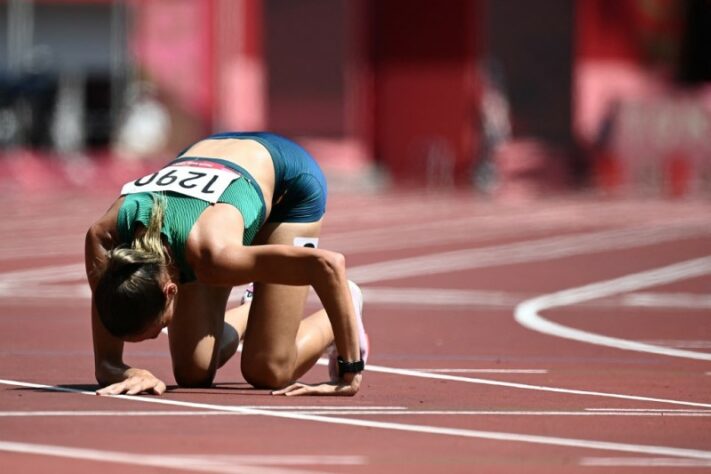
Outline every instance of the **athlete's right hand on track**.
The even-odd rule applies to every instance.
[[[294,383],[283,389],[273,391],[271,395],[296,396],[321,396],[325,395],[342,396],[353,396],[358,392],[362,378],[362,374],[346,374],[347,380],[341,379],[327,383],[314,384]]]
[[[146,392],[156,395],[160,395],[165,392],[166,388],[165,383],[146,370],[138,369],[132,369],[130,375],[123,381],[109,385],[96,391],[96,395],[118,395],[120,394],[133,395]]]

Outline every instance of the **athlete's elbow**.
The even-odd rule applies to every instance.
[[[345,273],[346,269],[346,258],[343,254],[336,252],[334,252],[334,268],[335,266],[337,272],[341,273]]]
[[[336,252],[331,252],[329,251],[324,254],[320,261],[322,270],[325,275],[327,275],[327,278],[332,280],[334,279],[338,280],[346,273],[346,260],[343,254]]]

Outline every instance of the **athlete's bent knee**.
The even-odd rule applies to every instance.
[[[265,389],[277,389],[282,388],[292,382],[293,371],[289,368],[288,364],[271,361],[265,361],[259,362],[242,360],[242,373],[246,381],[256,388]]]
[[[202,388],[209,387],[212,385],[215,375],[215,370],[207,371],[196,368],[189,369],[185,368],[174,368],[173,372],[176,382],[180,387],[193,388]]]

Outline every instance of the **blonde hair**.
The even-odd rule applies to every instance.
[[[140,235],[131,242],[131,249],[133,250],[144,259],[157,259],[160,263],[165,264],[169,263],[169,257],[166,252],[162,240],[161,233],[167,201],[164,195],[152,193],[153,203],[150,219],[145,232]]]
[[[167,267],[171,260],[162,243],[161,232],[167,204],[164,196],[152,193],[153,201],[150,219],[145,231],[132,241],[130,247],[120,246],[107,252],[105,264],[94,293],[94,301],[102,323],[111,334],[120,338],[139,334],[148,328],[164,310],[167,300],[162,288]]]

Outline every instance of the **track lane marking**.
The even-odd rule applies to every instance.
[[[711,410],[685,410],[681,411],[669,410],[622,409],[578,410],[411,410],[405,409],[399,410],[389,409],[354,409],[331,407],[327,410],[317,406],[313,406],[305,409],[282,409],[278,411],[298,414],[321,415],[362,416],[366,415],[397,416],[528,416],[568,416],[601,417],[618,416],[629,417],[711,417]],[[226,411],[186,410],[146,410],[138,411],[124,410],[120,411],[102,410],[54,410],[52,411],[0,411],[0,418],[86,417],[182,417],[205,416],[252,416],[251,414]],[[268,407],[263,409],[271,411]]]
[[[633,444],[526,434],[440,427],[338,417],[262,410],[234,406],[180,401],[154,397],[117,395],[108,397],[127,401],[212,410],[226,411],[301,421],[310,421],[334,425],[374,428],[393,431],[427,434],[499,441],[518,442],[541,445],[603,450],[676,457],[711,460],[711,451],[663,446]],[[69,388],[26,382],[0,379],[2,384],[86,395],[96,397],[96,393]]]
[[[357,266],[349,269],[349,277],[360,284],[438,273],[548,260],[584,254],[652,245],[678,239],[689,238],[711,234],[711,228],[702,222],[686,228],[667,226],[652,228],[648,226],[581,233],[523,241],[507,244],[436,253]],[[29,285],[31,283],[48,283],[85,278],[84,264],[71,264],[0,273],[0,296],[11,296],[15,293],[22,294],[22,286],[27,285],[32,294],[43,294],[48,285]],[[88,297],[87,293],[79,294],[75,288],[72,295]],[[16,285],[19,280],[24,285]]]
[[[641,458],[637,457],[586,457],[581,459],[579,463],[581,466],[594,467],[663,467],[688,468],[711,467],[711,461],[705,460],[672,458],[646,457]]]
[[[242,461],[240,466],[240,456],[228,456],[224,459],[220,456],[210,456],[132,453],[52,445],[4,441],[0,441],[0,451],[15,453],[41,455],[88,461],[143,466],[197,472],[203,472],[229,474],[324,474],[324,471],[309,471],[268,467],[260,465],[272,463],[262,463],[257,461],[258,456],[248,457]],[[354,456],[348,456],[335,463],[340,465],[364,464],[365,458]],[[329,456],[327,460],[329,464],[337,460],[339,456]],[[265,460],[276,461],[277,455],[265,456]],[[310,456],[314,464],[327,464],[318,462],[318,456]],[[274,464],[288,464],[288,458]]]
[[[699,409],[661,409],[639,408],[587,408],[584,410],[591,411],[607,411],[630,412],[662,412],[667,413],[672,412],[679,412],[681,413],[688,412],[692,413],[697,412],[702,412],[704,413],[711,412],[711,410]]]
[[[618,229],[605,231],[544,238],[487,247],[481,247],[430,254],[363,265],[349,269],[349,277],[360,284],[425,275],[506,265],[528,263],[543,260],[547,261],[567,257],[647,246],[695,236],[708,235],[711,230],[707,224],[698,225],[695,232],[674,227]]]
[[[711,309],[711,295],[706,294],[688,293],[641,292],[632,293],[622,296],[621,304],[632,307],[667,308],[709,309]]]
[[[711,274],[711,257],[702,257],[662,267],[544,295],[525,301],[517,306],[514,312],[514,319],[520,324],[528,329],[548,335],[576,341],[619,349],[698,360],[711,361],[711,354],[661,346],[607,336],[566,326],[544,318],[540,313],[546,310],[575,304],[659,285],[671,283],[677,281]]]
[[[567,394],[580,395],[660,403],[687,406],[691,406],[705,408],[711,408],[711,403],[706,403],[660,398],[612,393],[608,392],[591,391],[548,386],[519,383],[470,377],[464,377],[446,374],[420,372],[416,370],[393,368],[369,364],[366,370],[368,372],[377,372],[396,375],[444,380],[484,385],[498,386],[528,390]],[[318,363],[322,365],[327,365],[327,360],[323,359],[319,359]]]
[[[456,368],[415,368],[411,370],[428,373],[476,373],[499,374],[545,374],[549,371],[545,369],[478,369]]]

